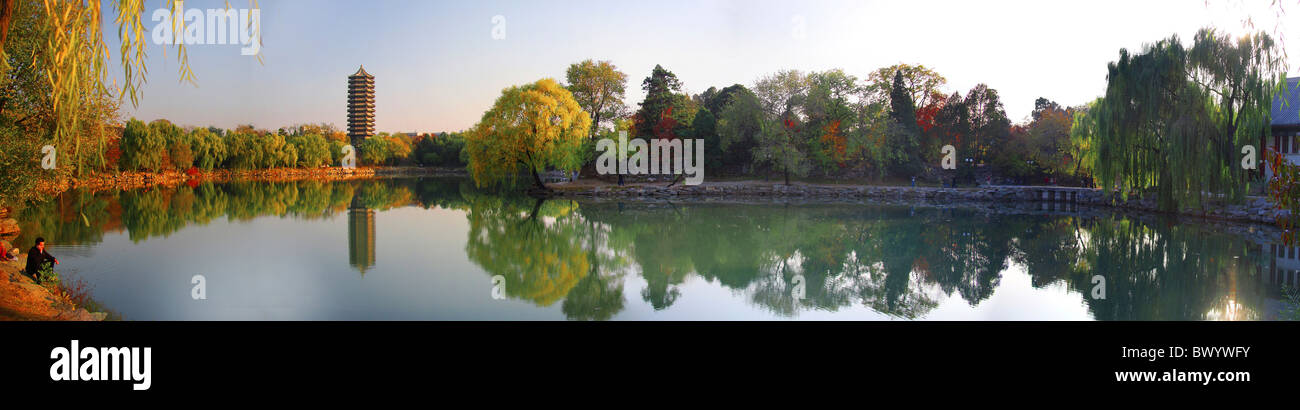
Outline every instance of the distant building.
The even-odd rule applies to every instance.
[[[357,72],[348,77],[348,134],[351,145],[359,146],[361,142],[375,134],[375,125],[374,118],[375,108],[374,85],[374,77],[366,72],[362,66]]]
[[[1266,147],[1281,153],[1286,156],[1291,163],[1300,165],[1300,77],[1287,79],[1287,93],[1275,96],[1272,104],[1271,119],[1271,137],[1265,141]],[[1272,169],[1266,169],[1266,178],[1272,178]]]

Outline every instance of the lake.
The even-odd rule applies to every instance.
[[[545,200],[487,192],[460,178],[413,178],[369,181],[201,183],[170,188],[94,193],[75,191],[17,210],[23,233],[13,242],[25,250],[36,235],[44,236],[65,280],[78,279],[92,286],[94,298],[128,320],[1166,320],[1271,320],[1283,309],[1282,285],[1295,286],[1300,263],[1296,250],[1203,225],[1141,219],[1104,212],[995,212],[979,209],[839,203],[756,203]],[[205,299],[194,298],[200,282]]]

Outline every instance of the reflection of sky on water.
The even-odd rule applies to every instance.
[[[65,277],[87,279],[97,300],[131,320],[561,320],[566,319],[677,320],[1086,320],[1273,319],[1280,308],[1277,289],[1300,278],[1300,251],[1259,244],[1190,225],[1155,226],[1122,219],[1077,219],[1041,216],[993,216],[965,211],[913,210],[859,205],[786,206],[694,204],[586,204],[479,196],[454,183],[425,181],[352,191],[349,185],[250,187],[200,195],[196,203],[226,199],[226,204],[206,209],[242,212],[235,222],[222,215],[190,223],[186,212],[167,211],[170,201],[141,196],[102,232],[45,223],[80,244],[50,246]],[[1094,274],[1107,277],[1107,300],[1092,300],[1088,294]],[[192,275],[206,276],[207,300],[191,300]],[[505,300],[492,299],[492,276],[507,276]],[[807,282],[806,297],[797,301],[791,295],[797,281]],[[427,208],[407,205],[414,196],[441,204]],[[261,208],[236,208],[245,197],[261,200]],[[274,211],[329,197],[299,211]],[[97,215],[113,215],[112,202]]]
[[[349,263],[346,216],[309,221],[269,216],[246,222],[213,221],[206,226],[186,228],[169,236],[132,243],[124,233],[106,234],[103,242],[95,246],[95,259],[61,255],[64,267],[86,272],[93,262],[94,273],[76,273],[95,284],[94,296],[129,319],[190,320],[369,320],[554,318],[563,316],[518,301],[490,299],[489,276],[465,259],[463,250],[466,230],[463,212],[404,208],[384,212],[376,221],[376,262],[363,277]],[[207,300],[191,300],[191,278],[200,273],[207,279]]]
[[[409,207],[380,212],[375,221],[375,263],[363,277],[349,262],[346,215],[308,221],[270,216],[242,222],[215,221],[133,244],[123,232],[106,234],[101,244],[51,248],[61,259],[65,271],[93,282],[95,296],[130,319],[165,320],[387,320],[564,319],[559,303],[543,308],[517,299],[493,300],[490,296],[490,275],[466,259],[464,252],[467,225],[463,211]],[[973,306],[961,298],[937,293],[938,305],[923,318],[936,320],[1089,320],[1091,316],[1079,293],[1070,291],[1062,281],[1035,289],[1023,266],[1014,263],[1001,273],[999,284],[990,297]],[[681,294],[670,308],[657,311],[638,297],[647,283],[632,266],[623,294],[627,304],[613,319],[648,320],[714,320],[787,319],[773,314],[749,301],[743,290],[734,290],[692,275],[675,287]],[[788,318],[804,320],[889,320],[894,319],[859,303],[833,310],[805,309]],[[191,300],[192,275],[206,276],[208,300]]]

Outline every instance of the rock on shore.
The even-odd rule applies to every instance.
[[[20,230],[18,222],[12,218],[5,218],[0,220],[0,236],[6,236],[17,235]]]
[[[17,261],[0,261],[0,320],[72,321],[102,321],[107,317],[107,313],[94,313],[62,303],[49,289],[37,284],[29,277],[20,272],[26,261],[26,255],[21,255]]]

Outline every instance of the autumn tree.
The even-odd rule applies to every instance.
[[[970,157],[977,163],[987,163],[991,162],[996,149],[1002,146],[1010,129],[1011,123],[1006,113],[997,91],[982,83],[977,85],[969,91],[963,102],[967,112],[967,119],[969,123],[969,130],[968,139],[961,155]]]
[[[1035,100],[1034,108],[1031,114],[1032,120],[1037,121],[1045,111],[1063,111],[1064,109],[1061,105],[1056,102],[1043,97],[1040,97]]]
[[[754,161],[771,165],[772,169],[782,174],[787,185],[790,181],[790,175],[805,176],[809,170],[805,140],[800,136],[806,129],[803,104],[807,95],[808,79],[805,74],[797,70],[785,70],[759,79],[752,88],[763,116],[761,131],[754,135]]]
[[[671,111],[675,106],[680,107],[682,103],[681,84],[676,75],[657,64],[652,71],[651,75],[643,80],[642,87],[646,94],[635,116],[637,135],[644,136],[656,135],[655,130],[657,126],[663,131],[663,122],[665,118],[672,118]]]
[[[16,128],[0,141],[0,145],[10,149],[0,150],[0,156],[13,155],[26,145],[55,145],[58,151],[58,168],[52,172],[45,172],[30,176],[37,178],[62,174],[81,174],[87,171],[102,170],[114,164],[104,154],[108,149],[110,139],[116,137],[120,128],[119,101],[109,88],[87,90],[77,96],[74,104],[55,110],[54,97],[55,87],[50,81],[51,71],[47,62],[42,57],[50,49],[46,4],[41,1],[25,1],[14,4],[8,12],[11,17],[4,46],[5,52],[1,64],[7,69],[0,77],[0,126]],[[73,115],[81,119],[59,139],[56,134],[60,114]]]
[[[892,101],[895,80],[901,78],[902,83],[915,107],[927,107],[935,96],[947,82],[945,78],[936,72],[922,65],[897,64],[892,66],[880,68],[870,74],[866,80],[870,95],[875,100],[888,102]]]
[[[145,0],[90,1],[60,0],[45,1],[35,8],[32,31],[15,30],[16,24],[36,1],[0,0],[0,58],[4,65],[0,70],[9,71],[15,67],[8,63],[10,52],[18,52],[21,47],[11,47],[9,40],[15,36],[32,35],[38,45],[32,54],[18,56],[29,60],[49,86],[46,108],[50,114],[50,132],[27,134],[28,138],[47,139],[65,152],[80,150],[79,136],[83,136],[85,127],[96,121],[97,112],[85,109],[86,100],[116,92],[119,99],[127,96],[134,105],[138,102],[139,87],[145,80],[145,48],[149,42],[144,25]],[[103,41],[104,4],[116,5],[117,13],[113,20],[122,44],[119,57],[124,77],[117,90],[110,90],[106,63],[111,54]],[[193,82],[194,76],[189,64],[184,42],[176,42],[176,54],[181,80]],[[80,163],[87,160],[102,163],[102,158],[71,155],[66,163],[80,171]],[[107,133],[95,133],[96,145],[102,147],[108,137]],[[171,2],[172,16],[179,16],[183,2]],[[184,28],[184,19],[177,18],[173,28]]]
[[[619,70],[609,61],[594,61],[590,59],[570,65],[566,72],[567,89],[571,92],[580,107],[591,115],[592,128],[590,133],[591,139],[596,137],[602,121],[608,121],[623,115],[626,109],[624,103],[627,75]]]
[[[810,146],[809,155],[826,173],[835,171],[846,166],[849,161],[855,158],[864,145],[860,140],[852,138],[851,129],[855,122],[854,98],[861,92],[856,77],[837,69],[808,74],[808,93],[803,102],[803,108],[808,124],[807,128],[812,134],[808,136]]]
[[[1028,154],[1027,159],[1035,162],[1036,167],[1051,175],[1067,175],[1071,174],[1073,162],[1070,150],[1070,130],[1073,125],[1074,117],[1074,110],[1063,108],[1058,104],[1044,98],[1039,98],[1031,115],[1033,121],[1027,125],[1026,132],[1027,141],[1025,145]]]
[[[520,173],[531,173],[536,189],[547,189],[540,176],[548,166],[572,171],[581,165],[578,156],[583,140],[591,129],[591,117],[579,105],[570,92],[551,79],[543,79],[531,84],[508,87],[465,137],[469,171],[477,186],[489,186],[513,180]]]

